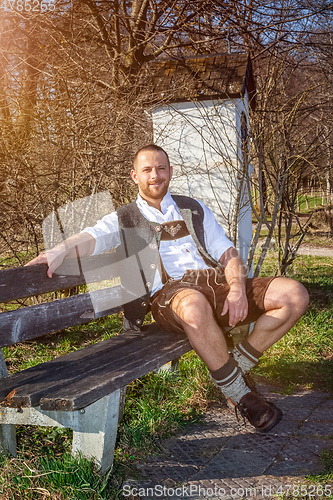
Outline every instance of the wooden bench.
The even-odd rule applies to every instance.
[[[93,459],[104,473],[112,466],[119,417],[123,408],[126,385],[149,372],[156,370],[192,349],[186,336],[159,330],[155,322],[141,331],[128,331],[107,340],[102,341],[17,373],[8,375],[3,355],[0,349],[0,444],[6,452],[16,456],[16,440],[15,425],[32,425],[66,427],[73,429],[72,453]],[[76,325],[87,323],[93,319],[121,311],[122,290],[120,284],[109,288],[66,297],[61,299],[2,312],[0,316],[0,348],[32,339]],[[98,256],[99,262],[96,266],[96,258],[88,258],[92,273],[72,275],[68,274],[69,263],[64,264],[50,280],[46,275],[47,265],[15,268],[0,271],[0,303],[70,288],[87,283],[87,274],[90,282],[102,281],[108,256]]]
[[[126,385],[146,374],[172,362],[192,349],[185,335],[161,331],[154,322],[141,331],[128,331],[114,337],[83,348],[20,372],[8,375],[1,348],[74,326],[86,323],[93,319],[122,311],[123,290],[121,284],[106,288],[3,312],[0,317],[0,446],[12,455],[16,456],[16,440],[15,425],[32,425],[66,427],[73,429],[72,453],[93,459],[102,472],[106,472],[112,465],[118,424],[125,400]],[[85,273],[71,274],[72,262],[66,261],[51,279],[46,276],[47,265],[23,267],[0,271],[0,303],[60,290],[65,290],[88,282],[95,283],[105,279],[105,270],[110,260],[109,254],[85,259]],[[243,333],[236,332],[235,343]]]

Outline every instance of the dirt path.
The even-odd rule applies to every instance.
[[[309,255],[316,256],[329,257],[333,258],[333,248],[319,247],[315,247],[304,245],[302,245],[299,249],[297,253],[299,254],[297,255]]]

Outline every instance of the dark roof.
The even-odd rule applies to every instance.
[[[153,94],[157,101],[161,99],[171,102],[216,99],[220,98],[224,99],[242,97],[247,89],[252,110],[255,108],[255,96],[256,90],[251,61],[248,53],[233,53],[229,54],[213,54],[191,57],[184,59],[162,60],[152,62],[149,66]]]

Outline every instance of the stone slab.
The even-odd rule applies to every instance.
[[[151,488],[149,498],[156,498],[174,500],[182,498],[220,500],[244,498],[268,499],[287,493],[286,488],[297,487],[303,484],[310,485],[305,476],[321,471],[320,453],[325,449],[333,447],[333,403],[328,394],[318,391],[303,391],[287,396],[275,393],[271,386],[262,386],[258,389],[270,400],[275,402],[284,412],[284,418],[270,433],[264,434],[257,433],[249,424],[244,426],[242,422],[237,420],[234,412],[222,404],[220,408],[216,405],[206,413],[201,424],[195,424],[172,438],[163,441],[161,454],[136,465],[136,469],[140,472],[142,479],[133,482],[132,485]],[[155,486],[161,489],[155,491]]]

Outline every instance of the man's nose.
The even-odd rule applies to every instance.
[[[155,168],[154,167],[151,171],[151,178],[153,178],[154,179],[159,177],[159,173],[157,169]]]

